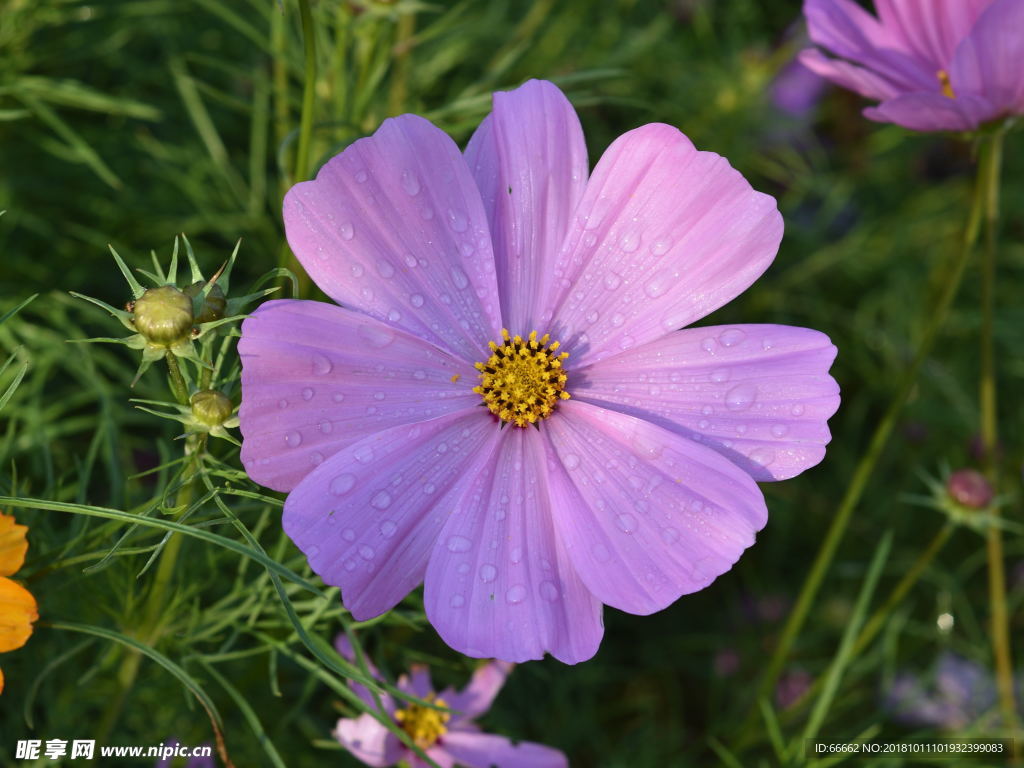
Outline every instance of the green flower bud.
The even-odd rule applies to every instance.
[[[201,390],[192,395],[190,401],[193,416],[200,422],[211,427],[219,426],[229,419],[233,410],[233,406],[230,400],[220,392],[212,390]]]
[[[134,303],[132,321],[137,331],[150,343],[157,346],[169,347],[189,339],[194,322],[191,299],[173,286],[166,285],[146,290]]]
[[[224,292],[219,284],[215,283],[207,295],[195,319],[196,323],[204,323],[220,319],[224,317],[227,301]],[[184,294],[192,298],[199,296],[206,285],[206,281],[198,281],[184,289]]]

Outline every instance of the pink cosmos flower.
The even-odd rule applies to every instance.
[[[284,215],[289,243],[313,280],[342,307],[314,301],[272,301],[242,325],[242,461],[255,481],[289,493],[283,527],[326,583],[340,586],[344,603],[358,621],[387,612],[423,581],[427,617],[449,645],[467,655],[521,661],[551,654],[571,664],[593,656],[603,633],[602,604],[646,615],[706,586],[733,565],[766,521],[765,502],[755,482],[788,479],[821,460],[830,437],[826,422],[839,405],[837,384],[827,373],[836,351],[824,334],[775,324],[679,330],[739,295],[770,265],[782,236],[782,221],[772,198],[756,192],[722,156],[697,150],[675,127],[653,123],[624,134],[609,147],[588,179],[587,151],[578,119],[566,97],[551,83],[532,81],[511,92],[494,94],[494,107],[461,153],[448,135],[412,114],[387,120],[373,136],[356,142],[285,196]]]
[[[528,742],[513,743],[506,738],[481,732],[473,721],[488,711],[514,665],[506,662],[492,661],[476,671],[466,688],[458,692],[449,688],[438,694],[434,692],[427,667],[423,665],[413,665],[410,675],[402,675],[396,684],[400,691],[450,711],[397,701],[387,693],[379,697],[384,710],[436,764],[446,768],[457,765],[473,768],[568,768],[567,758],[562,752],[544,745]],[[364,714],[356,718],[340,719],[333,734],[355,757],[370,766],[391,766],[403,760],[412,768],[427,765],[371,714]],[[355,659],[351,646],[343,634],[336,641],[337,652],[351,660]],[[352,684],[353,690],[372,708],[378,707],[372,695],[363,685]],[[370,665],[370,672],[379,679],[377,671]]]
[[[867,117],[921,131],[974,130],[987,121],[1024,112],[1024,0],[876,0],[877,19],[850,0],[805,0],[804,9],[812,41],[841,58],[831,59],[814,49],[803,51],[801,61],[813,71],[882,104],[864,110]]]

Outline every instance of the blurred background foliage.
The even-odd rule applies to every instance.
[[[777,79],[804,42],[797,0],[464,0],[456,2],[321,0],[311,5],[317,60],[309,171],[390,116],[409,111],[427,116],[463,143],[489,108],[490,93],[535,77],[553,79],[580,111],[593,163],[617,134],[648,121],[676,124],[701,148],[723,154],[760,189],[777,196],[787,230],[777,262],[752,289],[706,322],[786,322],[826,331],[841,351],[833,371],[844,394],[826,461],[800,478],[766,487],[770,524],[735,569],[704,591],[646,619],[606,610],[607,637],[595,660],[572,668],[549,660],[521,666],[483,724],[491,730],[560,747],[576,766],[802,765],[779,745],[800,739],[809,710],[783,688],[759,704],[754,697],[757,678],[852,471],[912,352],[965,220],[973,161],[968,143],[866,122],[857,96],[827,88],[803,110],[779,108]],[[0,211],[0,314],[38,292],[38,298],[0,326],[0,394],[25,375],[0,412],[0,494],[125,510],[134,515],[168,515],[180,446],[173,427],[129,406],[128,397],[167,398],[155,369],[129,390],[137,361],[124,349],[64,342],[115,333],[100,312],[67,296],[70,289],[121,306],[130,296],[106,249],[110,242],[132,266],[148,267],[151,248],[165,261],[175,234],[186,232],[205,267],[212,270],[243,240],[235,281],[242,286],[288,259],[280,216],[282,194],[295,179],[305,65],[298,0],[4,0],[0,6]],[[237,766],[355,764],[328,736],[339,713],[351,712],[317,668],[263,568],[235,552],[189,539],[175,576],[173,604],[156,651],[184,669],[220,710],[227,748]],[[871,604],[876,607],[943,524],[942,513],[913,502],[950,468],[972,465],[977,423],[978,278],[973,261],[956,306],[845,539],[783,679],[798,692],[830,667],[883,534],[893,537]],[[122,685],[123,643],[43,624],[23,650],[0,657],[8,682],[0,703],[0,764],[12,765],[15,738],[106,738],[107,743],[158,743],[174,736],[192,745],[212,739],[209,719],[178,679],[150,660],[133,686]],[[940,653],[950,650],[990,670],[983,538],[959,528],[873,642],[849,660],[819,733],[839,741],[870,733],[926,738],[890,717],[882,705],[893,676],[904,669],[927,680]],[[63,512],[13,509],[31,527],[29,560],[20,575],[39,599],[42,622],[88,624],[133,637],[163,531]],[[1012,630],[1018,640],[1024,630],[1024,544],[1020,531],[1024,359],[1018,349],[1024,318],[1024,153],[1016,133],[1007,145],[996,323]],[[474,665],[439,642],[414,595],[360,635],[382,668],[395,675],[413,661],[429,661],[439,681],[462,683]],[[241,541],[234,514],[272,556],[302,575],[306,563],[279,530],[279,505],[267,497],[218,494],[189,511],[188,522]],[[329,642],[346,616],[331,589],[329,602],[288,586],[302,628]],[[233,447],[214,446],[208,476],[221,487],[249,492]]]

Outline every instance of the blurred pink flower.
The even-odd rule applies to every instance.
[[[567,768],[569,762],[563,753],[551,747],[530,742],[513,742],[506,738],[481,732],[473,721],[488,711],[514,665],[507,662],[493,661],[477,669],[466,688],[460,691],[449,688],[438,694],[434,692],[427,667],[415,664],[408,675],[400,676],[396,686],[400,691],[440,707],[447,708],[450,712],[400,701],[385,693],[379,697],[386,714],[435,762],[443,768],[459,765],[469,768]],[[391,766],[403,760],[411,768],[428,765],[371,714],[364,714],[356,718],[340,718],[333,734],[341,744],[366,765],[378,767]],[[347,638],[342,634],[336,641],[336,648],[341,655],[353,661],[354,655]],[[353,689],[371,708],[377,706],[371,693],[362,685],[352,684]],[[370,673],[379,678],[376,669],[370,664]]]
[[[803,51],[801,60],[810,70],[881,104],[864,110],[871,120],[890,122],[918,131],[969,131],[997,118],[1024,113],[1024,0],[876,0],[877,19],[851,0],[805,0],[804,9],[812,41],[839,58],[829,58],[816,48]]]

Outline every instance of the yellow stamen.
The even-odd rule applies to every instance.
[[[956,97],[951,85],[948,71],[939,69],[936,74],[941,86],[941,90],[944,96],[951,99],[955,99]]]
[[[457,383],[460,378],[461,378],[461,374],[454,374],[450,379],[452,383]]]
[[[450,720],[450,714],[441,710],[410,703],[406,708],[397,710],[394,715],[397,722],[420,748],[427,749],[434,745],[447,731],[446,723]],[[448,707],[447,703],[442,699],[436,698],[436,694],[431,693],[423,699],[439,707]]]
[[[472,390],[481,395],[486,406],[503,421],[525,427],[549,416],[559,401],[571,397],[564,389],[567,378],[561,363],[568,357],[568,352],[556,353],[560,345],[557,341],[550,343],[550,334],[545,334],[539,339],[536,331],[531,331],[526,340],[519,335],[511,336],[507,329],[502,329],[503,346],[491,341],[488,346],[492,353],[487,362],[474,364],[480,375],[481,383]]]

